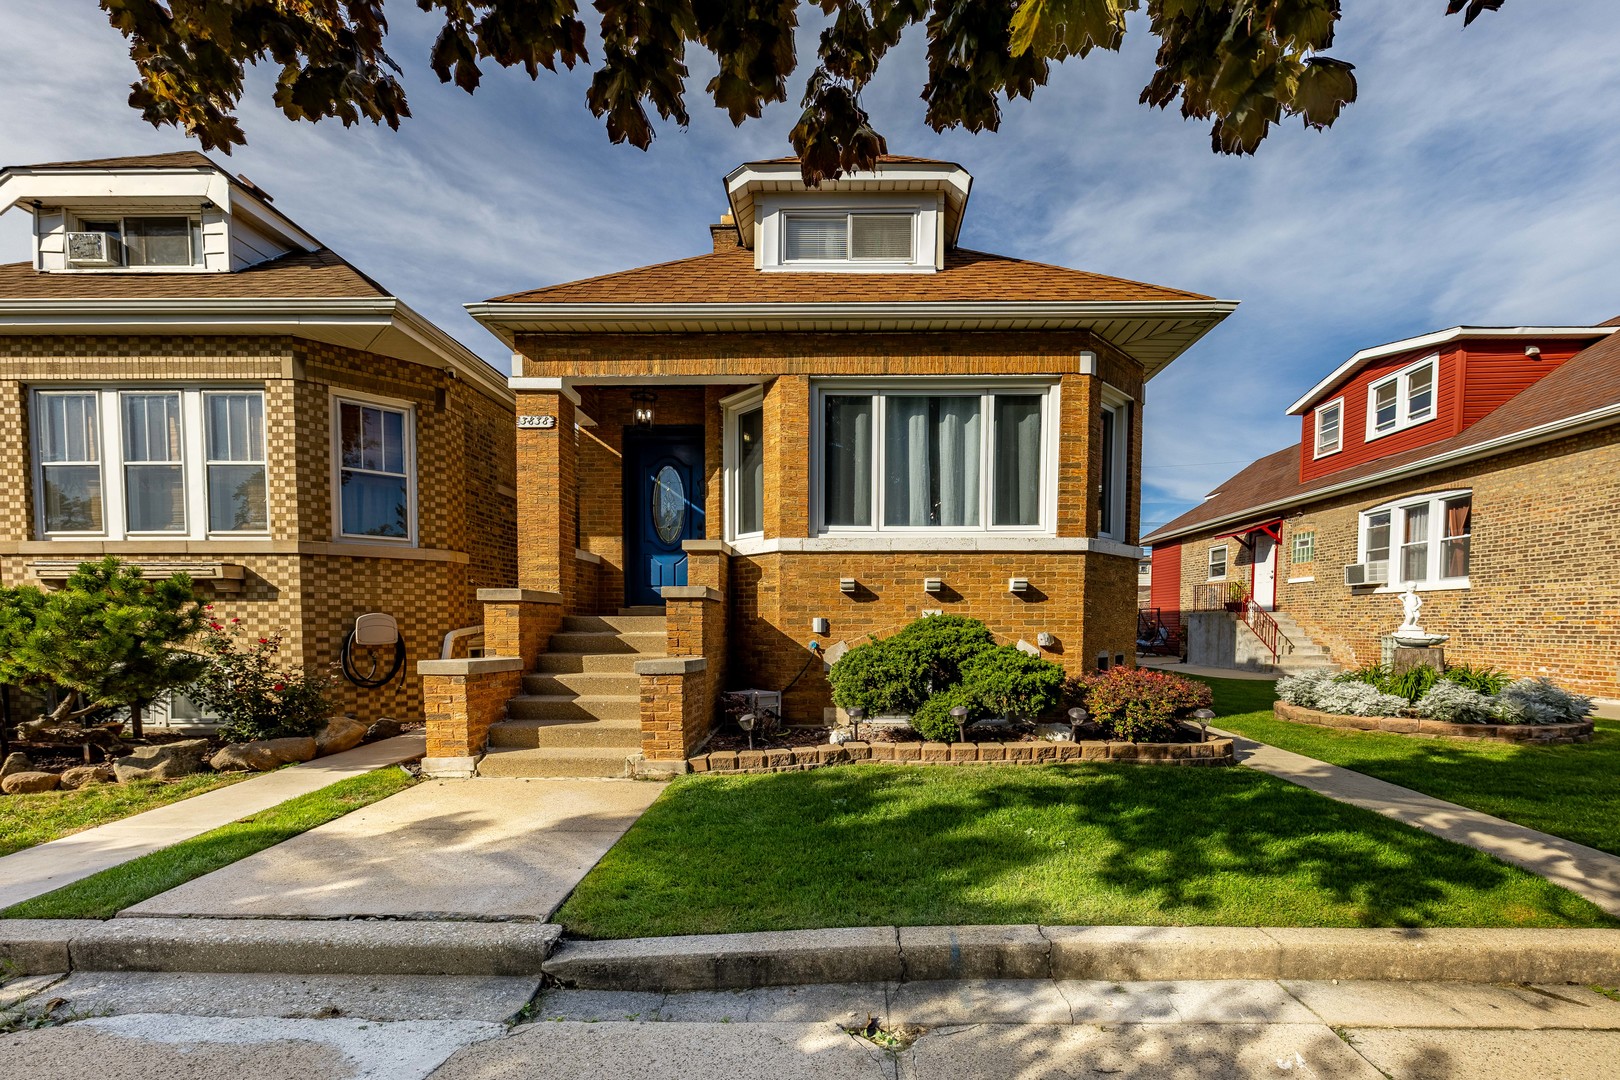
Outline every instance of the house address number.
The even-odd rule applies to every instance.
[[[518,415],[517,420],[517,428],[522,429],[555,429],[557,422],[556,417],[552,415]]]

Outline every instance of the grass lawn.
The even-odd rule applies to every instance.
[[[602,938],[868,925],[989,924],[1197,924],[1333,926],[1614,926],[1617,922],[1583,899],[1494,859],[1251,770],[1079,764],[1037,768],[856,766],[759,776],[690,776],[677,779],[578,887],[556,917],[572,934]]]
[[[170,781],[140,781],[132,783],[95,785],[77,790],[0,796],[0,856],[120,819],[237,782],[253,774],[202,773]]]
[[[121,910],[411,786],[417,781],[400,768],[385,768],[339,782],[177,844],[114,867],[1,911],[0,918],[109,918]]]
[[[1620,721],[1597,719],[1593,741],[1585,744],[1537,747],[1492,742],[1418,738],[1385,733],[1351,732],[1281,721],[1272,714],[1273,688],[1270,682],[1205,679],[1214,688],[1218,725],[1253,739],[1373,776],[1620,856]]]

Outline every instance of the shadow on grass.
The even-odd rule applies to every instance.
[[[850,766],[812,772],[744,777],[692,777],[675,783],[577,888],[557,917],[578,935],[612,937],[865,925],[1041,923],[1371,926],[1532,926],[1611,925],[1615,922],[1585,900],[1481,854],[1248,770],[1067,765],[1047,768]]]

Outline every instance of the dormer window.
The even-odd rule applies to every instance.
[[[916,213],[789,213],[784,216],[783,262],[790,263],[856,262],[911,263],[915,261]]]
[[[68,236],[68,261],[76,268],[128,267],[133,268],[190,267],[200,262],[200,222],[196,219],[183,216],[125,216],[101,218],[80,218],[77,229]],[[105,237],[104,242],[96,243],[95,236]]]
[[[1432,419],[1435,415],[1435,390],[1437,357],[1429,357],[1373,384],[1369,390],[1368,425],[1367,437],[1369,441]]]

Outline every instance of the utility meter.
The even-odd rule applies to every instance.
[[[358,646],[367,647],[384,647],[393,646],[399,639],[397,621],[393,616],[385,613],[365,613],[356,618],[353,634],[353,643]]]

